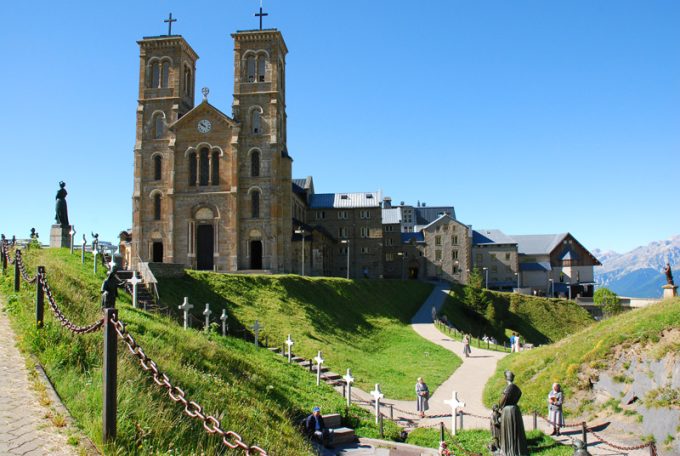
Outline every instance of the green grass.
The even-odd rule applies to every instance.
[[[522,336],[525,341],[538,346],[559,340],[594,323],[588,312],[573,302],[566,300],[544,298],[511,293],[498,292],[483,290],[478,291],[482,299],[492,303],[494,307],[495,321],[489,321],[481,310],[475,310],[469,303],[469,291],[466,286],[453,285],[441,313],[447,316],[448,320],[458,329],[479,338],[484,334],[495,337],[501,344],[508,341],[508,333],[516,332]]]
[[[122,294],[117,302],[121,319],[147,353],[170,378],[186,392],[186,397],[203,405],[205,412],[218,415],[223,427],[241,434],[247,443],[259,445],[277,455],[310,455],[312,450],[296,429],[297,424],[316,403],[327,413],[344,412],[344,399],[326,385],[316,387],[314,377],[301,369],[287,364],[284,359],[238,339],[204,334],[194,330],[184,331],[171,319],[130,308],[128,297]],[[165,392],[156,386],[123,346],[119,343],[118,384],[118,439],[112,444],[103,447],[101,433],[102,399],[102,332],[81,336],[73,335],[58,324],[49,309],[45,309],[45,326],[41,331],[34,328],[34,288],[22,283],[22,291],[14,293],[11,270],[0,278],[0,293],[18,337],[21,348],[37,356],[78,425],[107,454],[224,454],[217,438],[206,433],[200,423],[181,414],[182,408],[170,400]],[[30,250],[24,257],[31,272],[37,264],[46,265],[49,283],[63,312],[79,325],[89,324],[101,317],[99,294],[103,272],[95,276],[91,270],[91,255],[83,266],[78,255],[71,256],[66,249]],[[349,414],[357,417],[350,420],[367,435],[377,436],[377,431],[368,412],[352,406]],[[393,423],[386,423],[387,438],[397,437],[398,429]]]
[[[567,400],[575,394],[588,389],[587,378],[579,378],[579,374],[589,369],[604,369],[613,362],[610,358],[617,347],[625,348],[637,343],[658,343],[663,330],[680,327],[680,299],[663,301],[645,308],[630,311],[589,326],[582,330],[549,346],[542,347],[516,354],[509,355],[499,362],[496,372],[486,385],[484,392],[484,403],[489,406],[496,402],[504,386],[503,371],[509,369],[516,374],[516,382],[523,392],[521,404],[524,413],[534,410],[545,413],[547,396],[553,382],[559,382],[565,392]],[[662,357],[669,344],[659,344],[654,354]],[[565,413],[576,412],[565,407]]]
[[[446,432],[445,438],[450,450],[456,450],[452,443],[456,442],[467,450],[481,454],[489,454],[487,446],[491,439],[490,431],[484,430],[464,430],[458,432],[455,437]],[[540,431],[528,431],[527,436],[528,449],[531,455],[550,456],[571,456],[573,453],[573,448],[558,443]],[[440,440],[440,433],[438,429],[428,428],[417,428],[408,435],[407,443],[432,448],[438,448]],[[457,450],[455,454],[459,453]]]
[[[265,327],[260,336],[268,338],[269,345],[282,347],[286,336],[290,334],[295,343],[292,350],[299,356],[310,358],[316,356],[318,350],[322,350],[325,363],[332,371],[343,374],[350,368],[358,386],[368,391],[378,382],[386,397],[393,399],[414,399],[413,387],[418,376],[425,376],[432,391],[450,376],[461,363],[461,359],[449,351],[420,337],[410,326],[410,320],[431,292],[431,285],[415,281],[385,280],[361,280],[353,281],[337,278],[315,278],[290,275],[233,275],[188,271],[186,278],[158,280],[161,301],[175,312],[185,296],[196,306],[193,311],[197,320],[203,320],[202,312],[209,301],[214,316],[219,316],[223,308],[227,309],[231,328],[250,328],[256,319]]]

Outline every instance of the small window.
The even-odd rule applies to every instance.
[[[395,254],[393,253],[387,253],[385,257],[386,261],[389,262],[394,261],[395,259]]]
[[[197,182],[197,153],[192,151],[189,155],[189,186],[196,186]]]
[[[343,200],[347,200],[348,199],[348,195],[344,194],[339,197]]]
[[[368,210],[361,210],[360,213],[360,218],[363,219],[370,219],[370,211]]]
[[[261,133],[261,114],[258,109],[254,109],[252,113],[251,119],[252,127],[252,133],[257,134]]]
[[[159,62],[154,62],[151,66],[151,78],[150,87],[153,88],[158,88],[160,83],[160,66]]]
[[[217,151],[213,151],[212,156],[211,184],[214,185],[219,185],[220,178],[219,175],[219,152]]]
[[[200,150],[199,171],[199,185],[203,186],[208,185],[209,181],[209,173],[210,169],[209,162],[209,151],[206,147]]]
[[[437,246],[441,246],[442,244],[441,236],[437,235],[436,237],[435,235],[435,245]]]
[[[452,235],[451,241],[453,245],[458,245],[458,237],[459,236],[455,235],[453,237]]]
[[[338,219],[344,220],[348,219],[348,212],[344,210],[338,212]]]
[[[369,228],[367,227],[361,227],[360,232],[360,236],[363,238],[368,238],[369,236]]]
[[[340,238],[344,238],[344,239],[348,238],[348,228],[346,227],[339,227],[338,232]]]
[[[452,250],[452,260],[457,260],[458,258],[458,250]]]
[[[393,239],[391,238],[386,238],[385,241],[385,245],[388,246],[393,246]]]
[[[371,252],[370,251],[369,247],[361,247],[360,251],[362,255],[363,254],[367,254]]]
[[[188,96],[192,95],[191,94],[191,70],[187,67],[185,65],[184,74],[184,94]]]
[[[260,195],[258,191],[253,191],[251,194],[251,214],[252,218],[259,218],[260,216]]]
[[[249,56],[246,61],[247,78],[247,82],[254,82],[255,80],[255,69],[256,71],[255,64],[256,64],[255,59],[253,56]]]
[[[164,135],[164,127],[165,127],[163,115],[159,114],[155,116],[154,125],[154,138],[157,139],[162,139]]]
[[[258,81],[260,82],[264,82],[265,80],[265,57],[264,55],[260,55],[257,60],[257,69]]]
[[[511,254],[509,253],[505,253],[505,260],[510,260],[511,258]]]
[[[316,219],[319,220],[325,219],[325,211],[316,211],[315,216]]]
[[[163,62],[162,66],[161,77],[161,85],[159,85],[163,88],[167,88],[169,83],[169,74],[170,66],[169,62],[165,61],[167,62]]]
[[[154,196],[154,220],[161,220],[161,197],[160,193],[156,193]]]
[[[373,199],[373,195],[371,194],[366,194],[366,198],[369,199]]]
[[[258,151],[253,151],[251,154],[251,177],[259,177],[260,175],[260,155]]]
[[[154,180],[161,180],[162,174],[162,159],[160,155],[156,155],[153,160],[154,170]]]

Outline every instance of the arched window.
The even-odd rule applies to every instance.
[[[161,193],[157,193],[153,196],[154,200],[154,220],[161,220]]]
[[[212,185],[219,185],[219,152],[217,151],[213,151],[212,156],[212,172],[211,181]]]
[[[154,159],[154,180],[161,180],[162,172],[162,159],[160,155],[155,155],[153,161]]]
[[[263,55],[259,55],[257,61],[257,69],[258,81],[260,82],[264,82],[265,80],[265,56]]]
[[[260,216],[260,195],[259,191],[253,191],[251,194],[251,212],[252,218],[259,218]]]
[[[254,82],[255,80],[255,70],[256,72],[255,63],[256,65],[255,59],[253,56],[249,56],[246,60],[247,83],[248,82]]]
[[[261,115],[258,109],[254,109],[251,116],[252,116],[251,120],[252,124],[252,132],[256,134],[262,133],[261,132]]]
[[[162,63],[161,79],[161,83],[160,87],[164,88],[168,88],[170,63],[166,61]]]
[[[253,151],[251,154],[251,177],[259,177],[260,175],[260,153],[257,151]]]
[[[189,186],[196,186],[197,180],[197,153],[192,151],[189,155]]]
[[[155,139],[159,139],[163,138],[165,125],[164,124],[164,119],[163,115],[159,114],[155,116],[154,125],[154,137]]]
[[[160,65],[158,62],[154,62],[151,66],[151,76],[150,87],[152,88],[156,88],[159,86],[160,78]]]
[[[191,71],[189,67],[185,66],[184,71],[184,94],[188,96],[192,95],[191,94]]]
[[[209,152],[208,148],[203,148],[200,150],[199,169],[199,185],[203,186],[204,185],[208,185],[210,168],[209,165]]]

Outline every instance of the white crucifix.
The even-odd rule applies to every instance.
[[[185,331],[188,328],[189,312],[194,306],[188,302],[188,297],[185,297],[182,305],[178,306],[178,309],[183,311],[184,315],[184,327]]]
[[[70,231],[69,230],[70,238],[70,254],[73,254],[74,246],[74,237],[76,233],[75,227],[72,224]]]
[[[351,386],[354,381],[354,379],[351,374],[351,369],[349,368],[348,367],[346,375],[342,377],[345,381],[347,386],[347,406],[350,407],[351,405]]]
[[[262,326],[260,325],[258,320],[256,320],[252,328],[254,332],[254,342],[256,347],[260,346],[259,345],[259,333],[261,328],[262,330]]]
[[[318,350],[318,353],[314,360],[317,364],[317,376],[316,383],[318,387],[320,384],[321,367],[324,361],[325,361],[322,357],[322,352]]]
[[[444,403],[450,406],[452,410],[452,424],[451,429],[453,435],[456,435],[457,421],[456,422],[458,408],[465,407],[465,403],[458,400],[457,396],[457,392],[454,390],[452,393],[451,399],[444,400]]]
[[[84,264],[85,262],[85,252],[87,243],[85,234],[83,234],[82,246],[81,253],[81,263]]]
[[[222,323],[222,331],[223,337],[226,337],[227,329],[227,324],[228,316],[226,312],[226,309],[223,309],[222,314],[220,317],[220,319]]]
[[[205,326],[204,330],[208,333],[210,322],[210,316],[212,312],[209,308],[209,303],[206,303],[206,306],[204,312],[203,310],[203,314],[205,317]]]
[[[138,278],[137,279],[136,273],[134,270],[132,278],[126,281],[132,285],[133,292],[132,295],[132,300],[133,308],[137,308],[138,300],[138,284],[142,282],[142,280]]]
[[[291,362],[292,354],[291,349],[294,344],[294,342],[291,338],[291,335],[289,334],[286,339],[285,343],[287,346],[287,355],[289,364]]]
[[[384,396],[380,389],[380,385],[379,384],[375,384],[375,389],[369,393],[373,396],[373,397],[375,401],[375,416],[376,424],[379,424],[380,410],[380,401]]]

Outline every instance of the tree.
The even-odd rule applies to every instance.
[[[593,298],[595,304],[601,307],[604,315],[609,316],[616,315],[622,311],[620,300],[617,294],[608,288],[600,288],[595,291]]]
[[[496,311],[493,302],[488,302],[485,313],[485,316],[490,325],[495,326],[496,326],[497,322],[496,321]]]

